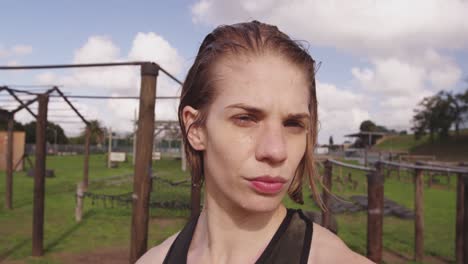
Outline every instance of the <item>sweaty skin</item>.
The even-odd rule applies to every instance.
[[[214,69],[216,96],[209,109],[205,126],[191,128],[187,137],[193,148],[204,152],[205,202],[188,253],[188,263],[254,263],[261,254],[273,236],[286,214],[286,210],[281,201],[286,194],[295,172],[305,152],[309,112],[308,108],[309,98],[307,78],[299,68],[279,55],[271,53],[265,53],[260,55],[225,57],[217,62]],[[318,225],[314,224],[314,229],[308,263],[372,263],[367,259],[353,252],[335,235]],[[162,263],[171,245],[178,234],[174,234],[160,245],[148,251],[137,263]],[[262,176],[270,176],[284,180],[285,184],[278,193],[263,193],[252,187],[252,180]],[[187,105],[183,111],[184,122],[188,128],[199,112]]]

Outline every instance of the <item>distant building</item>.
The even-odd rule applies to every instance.
[[[354,144],[355,147],[362,147],[360,148],[371,147],[378,143],[390,133],[386,132],[372,132],[362,131],[357,133],[346,135],[344,136],[347,137],[352,138],[356,138],[356,140]]]

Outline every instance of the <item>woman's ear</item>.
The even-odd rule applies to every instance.
[[[199,111],[190,106],[185,106],[182,111],[183,122],[184,122],[188,140],[191,146],[196,150],[200,151],[205,150],[205,135],[204,131],[202,127],[194,123],[196,119],[200,113]]]

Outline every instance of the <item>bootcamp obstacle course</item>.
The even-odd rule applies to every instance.
[[[130,262],[133,262],[147,250],[147,233],[150,184],[151,179],[148,169],[151,165],[152,147],[154,124],[154,112],[156,88],[156,77],[158,73],[158,65],[142,63],[138,64],[142,69],[142,87],[140,91],[140,111],[138,131],[138,143],[136,147],[136,156],[134,190],[132,194],[132,206],[133,210],[132,223],[132,237]],[[324,177],[324,184],[331,190],[332,181],[331,177],[332,166],[343,166],[365,171],[372,175],[367,177],[368,203],[368,257],[377,262],[381,259],[382,245],[383,189],[383,166],[398,167],[414,170],[416,179],[418,179],[415,189],[417,196],[421,197],[422,191],[421,187],[417,187],[422,177],[420,171],[429,170],[437,172],[446,172],[448,168],[439,168],[410,165],[387,162],[382,162],[375,168],[362,167],[341,163],[330,159],[331,166],[325,166],[326,170]],[[38,143],[36,165],[35,181],[43,181],[45,168],[45,146]],[[191,209],[194,214],[198,213],[200,208],[200,186],[198,180],[193,178],[191,188],[192,194]],[[450,172],[459,174],[458,181],[461,191],[466,189],[466,170],[457,168],[449,168]],[[461,234],[457,239],[457,262],[462,261],[459,257],[459,252],[466,252],[466,244],[459,244],[458,241],[466,241],[466,230],[456,233]],[[48,94],[38,95],[40,106],[39,115],[42,119],[47,110],[47,104]],[[466,208],[466,190],[463,195],[460,190],[457,194],[457,207]],[[457,210],[457,229],[461,229],[464,225],[459,225],[459,218],[462,224],[467,222],[462,210]],[[421,223],[421,214],[417,215],[422,209],[421,203],[416,203],[416,223]],[[38,137],[43,143],[45,125],[38,125]],[[324,225],[330,227],[331,215],[328,210],[323,217]],[[43,195],[35,196],[35,202],[44,198],[44,190],[34,188],[36,192]],[[416,228],[416,237],[421,237],[421,229]],[[416,251],[421,250],[421,241],[416,246]],[[327,204],[330,200],[324,194],[324,199]],[[95,67],[87,64],[85,67]],[[103,66],[97,63],[96,67]],[[74,66],[67,66],[61,65],[65,67],[76,67]],[[119,66],[120,65],[106,65],[108,66]],[[327,170],[331,173],[328,177]],[[460,251],[458,245],[462,245]],[[37,65],[31,68],[38,68]],[[147,68],[143,69],[146,64]]]
[[[141,84],[139,100],[139,112],[137,136],[138,140],[136,146],[134,173],[134,187],[132,207],[133,209],[131,231],[130,263],[134,263],[142,255],[147,251],[148,212],[150,177],[148,167],[151,168],[153,137],[154,130],[156,90],[156,80],[160,70],[170,78],[180,84],[182,83],[157,64],[149,62],[122,62],[120,63],[102,63],[80,64],[46,65],[24,66],[0,66],[0,70],[23,70],[46,69],[102,67],[135,66],[140,66]],[[37,119],[36,142],[36,154],[34,198],[33,223],[33,256],[42,256],[44,252],[43,248],[45,176],[46,164],[46,145],[45,134],[47,119],[47,107],[50,94],[56,91],[63,96],[60,90],[55,87],[42,94],[37,94],[37,98],[24,103],[19,99],[20,106],[11,113],[3,113],[8,119],[8,124],[13,124],[13,114],[38,100],[39,106],[37,117],[31,110],[27,109]],[[11,192],[12,179],[9,168],[7,181],[11,180],[7,185]],[[82,183],[85,190],[88,183],[87,169],[85,169],[86,176]],[[87,122],[71,104],[65,96],[64,99],[87,124]],[[85,155],[85,168],[87,168],[86,163],[89,157],[89,147]],[[0,90],[12,91],[4,86]],[[89,146],[89,137],[87,136],[87,145]],[[7,166],[12,169],[12,164]],[[7,160],[11,160],[9,154]],[[92,96],[85,96],[92,99]]]

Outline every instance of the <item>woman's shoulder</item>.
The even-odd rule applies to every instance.
[[[157,263],[163,263],[164,260],[170,248],[174,241],[177,237],[180,232],[179,232],[167,238],[163,243],[162,243],[157,246],[154,247],[147,251],[136,263],[136,264]]]
[[[313,228],[314,232],[313,233],[311,246],[308,263],[374,263],[370,261],[370,260],[363,256],[358,254],[350,249],[348,247],[340,238],[333,233],[318,224],[314,223]]]

